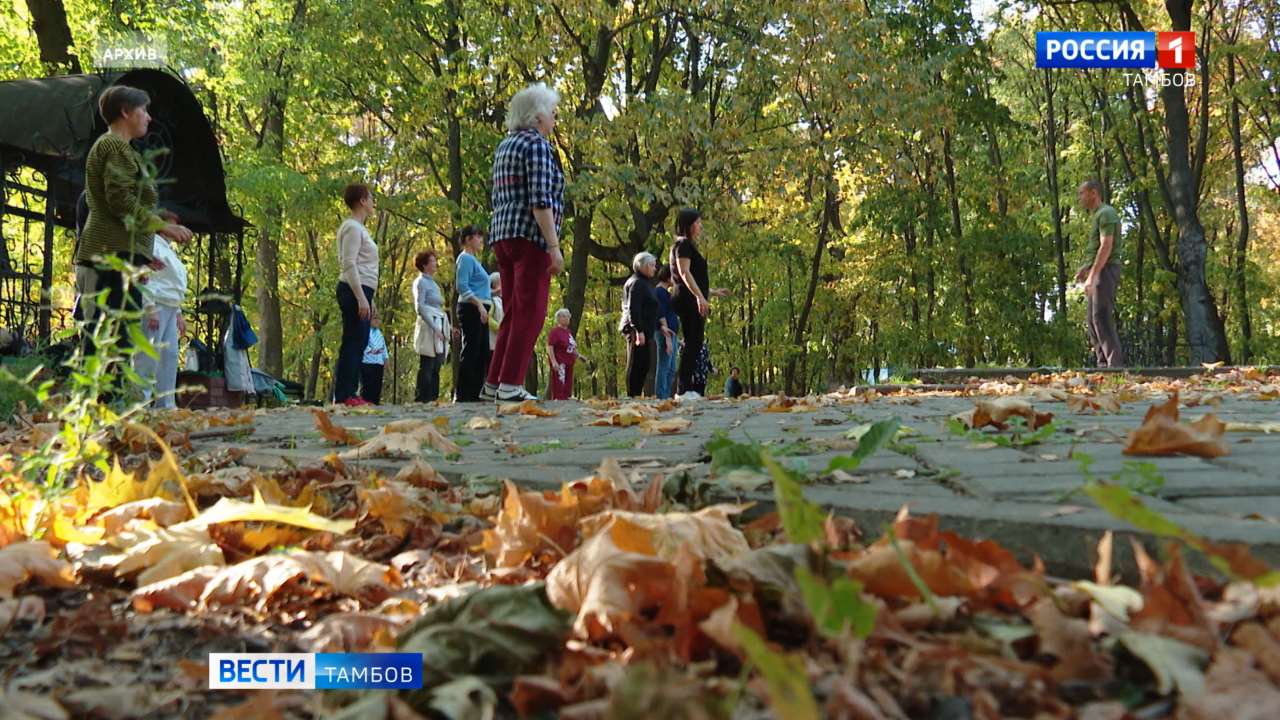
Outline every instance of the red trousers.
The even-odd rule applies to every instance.
[[[496,256],[501,283],[504,311],[490,363],[487,382],[494,385],[503,384],[523,386],[535,346],[545,323],[551,277],[549,273],[550,255],[523,238],[513,238],[496,242],[492,247]]]

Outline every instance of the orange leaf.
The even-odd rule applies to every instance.
[[[72,567],[66,561],[58,559],[58,553],[45,541],[28,541],[10,544],[0,550],[0,598],[12,598],[15,588],[31,579],[36,579],[48,586],[65,588],[75,586],[75,577]]]
[[[358,445],[363,441],[356,435],[347,429],[333,423],[328,413],[318,408],[313,408],[312,411],[317,429],[326,440],[339,445]]]
[[[1185,454],[1208,458],[1219,457],[1228,454],[1229,450],[1223,439],[1226,427],[1214,414],[1208,414],[1191,424],[1179,421],[1178,396],[1175,392],[1164,404],[1152,406],[1146,414],[1140,427],[1131,432],[1123,452],[1128,455],[1153,456],[1163,456]]]

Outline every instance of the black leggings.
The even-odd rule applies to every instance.
[[[434,402],[438,400],[440,387],[440,372],[444,358],[441,354],[434,357],[426,356],[419,356],[419,366],[416,385],[415,402]]]
[[[380,404],[384,378],[384,365],[367,363],[362,363],[361,370],[361,385],[360,394],[361,398],[372,404]]]
[[[705,341],[706,318],[698,313],[696,302],[688,291],[682,289],[674,308],[679,316],[680,324],[684,339],[684,345],[680,356],[677,385],[677,394],[693,391],[706,396],[705,382],[696,384],[693,379],[701,351]]]
[[[479,309],[472,302],[458,304],[457,311],[462,339],[456,385],[456,402],[478,402],[487,375],[490,358],[489,338],[487,325],[481,321]]]
[[[650,367],[650,358],[652,354],[653,338],[651,334],[645,336],[645,345],[639,347],[635,343],[635,333],[626,335],[628,344],[627,367],[626,371],[628,396],[634,398],[641,397],[644,393],[644,388]]]
[[[369,318],[361,319],[358,313],[358,302],[348,283],[340,281],[337,286],[336,295],[342,318],[342,333],[335,372],[334,383],[334,402],[341,403],[357,395],[361,377],[363,353],[367,345],[371,327]],[[362,290],[371,308],[373,303],[374,289],[363,285]]]

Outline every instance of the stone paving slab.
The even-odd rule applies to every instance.
[[[719,432],[737,441],[759,443],[812,479],[805,492],[816,503],[854,518],[871,538],[906,504],[915,513],[939,513],[946,527],[971,536],[993,538],[1026,557],[1038,553],[1054,572],[1077,575],[1088,572],[1097,539],[1106,529],[1135,534],[1123,523],[1095,508],[1087,497],[1075,492],[1084,479],[1076,456],[1088,453],[1093,474],[1106,479],[1132,463],[1151,463],[1165,481],[1157,496],[1143,500],[1190,530],[1216,540],[1248,542],[1259,556],[1280,565],[1280,434],[1229,433],[1230,455],[1210,461],[1194,457],[1136,458],[1122,454],[1125,435],[1138,426],[1151,401],[1128,403],[1115,415],[1073,415],[1064,403],[1036,402],[1037,409],[1054,412],[1059,430],[1040,445],[1007,448],[952,434],[946,419],[973,406],[971,398],[929,393],[829,405],[810,412],[767,413],[765,400],[697,402],[663,414],[688,418],[693,426],[678,435],[650,435],[641,429],[591,426],[600,413],[579,402],[543,403],[556,417],[499,416],[499,429],[468,431],[464,424],[474,416],[495,417],[493,405],[411,405],[379,408],[375,413],[338,411],[333,422],[370,436],[391,420],[447,417],[451,436],[464,447],[451,459],[426,451],[423,457],[453,482],[508,480],[529,488],[557,488],[561,482],[586,477],[608,456],[646,475],[679,467],[693,479],[709,482],[723,499],[755,501],[757,513],[773,506],[768,484],[753,489],[712,476],[705,446]],[[321,439],[308,408],[259,411],[253,434],[245,439],[210,438],[192,442],[199,450],[238,445],[252,450],[241,463],[267,468],[316,463],[336,449]],[[892,448],[882,449],[850,474],[857,482],[835,484],[821,474],[832,458],[850,452],[854,443],[845,436],[857,425],[895,417],[915,431]],[[1219,407],[1184,409],[1187,420],[1209,411],[1234,422],[1280,421],[1280,403],[1227,398]],[[392,474],[406,463],[400,459],[369,459],[358,464]],[[1118,543],[1120,568],[1128,566],[1128,543]]]

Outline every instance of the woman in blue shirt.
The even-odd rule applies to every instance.
[[[473,226],[468,226],[460,232],[460,243],[462,250],[457,259],[455,280],[458,292],[457,316],[462,338],[455,398],[457,402],[478,402],[486,379],[490,356],[488,329],[488,316],[491,304],[490,277],[478,258],[485,243],[483,230]]]

